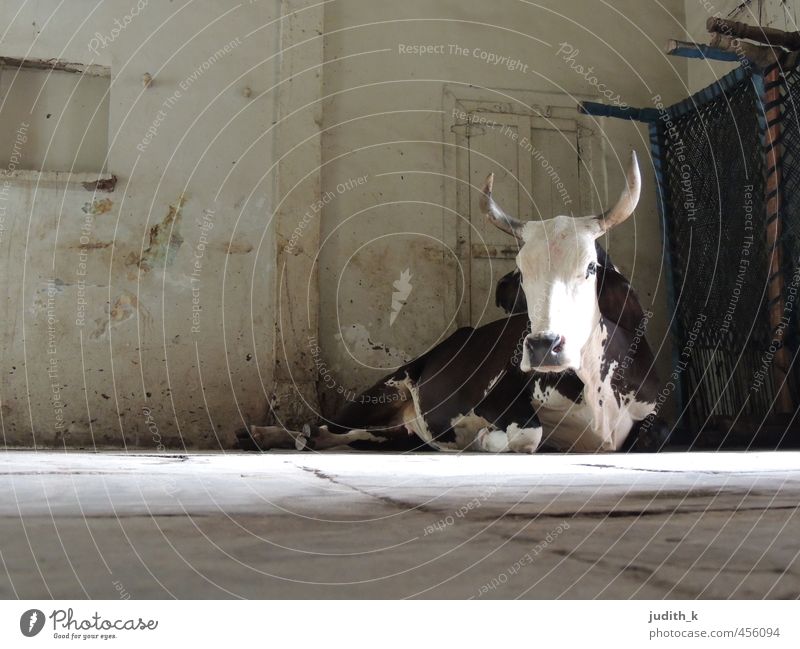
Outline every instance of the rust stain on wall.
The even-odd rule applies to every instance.
[[[179,229],[182,213],[182,209],[186,201],[185,197],[181,195],[177,202],[169,207],[168,212],[164,219],[150,228],[149,235],[149,244],[146,250],[139,256],[132,252],[126,260],[126,265],[138,267],[142,272],[148,272],[159,265],[169,266],[173,264],[178,251],[184,241]]]

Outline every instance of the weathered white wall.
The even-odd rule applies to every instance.
[[[247,421],[263,421],[272,403],[274,420],[309,418],[319,394],[327,408],[342,399],[322,379],[329,370],[335,385],[353,391],[452,330],[456,265],[448,263],[439,243],[448,230],[445,202],[443,92],[446,84],[473,84],[490,88],[597,96],[597,87],[573,68],[579,64],[631,106],[649,106],[657,93],[668,103],[686,96],[686,61],[663,56],[663,44],[683,29],[685,1],[656,4],[630,0],[600,3],[549,0],[536,4],[509,0],[493,3],[331,1],[322,8],[306,0],[151,2],[127,22],[135,0],[72,0],[53,13],[57,1],[0,4],[0,56],[52,58],[111,67],[107,160],[102,170],[68,181],[62,174],[17,172],[0,198],[0,250],[7,309],[2,324],[2,430],[8,444],[96,444],[229,446],[233,431]],[[601,200],[614,200],[622,184],[621,162],[634,147],[644,164],[645,191],[634,220],[615,231],[606,245],[655,315],[648,336],[660,352],[660,372],[669,370],[663,263],[645,126],[614,120],[596,122],[607,153],[598,166]],[[526,74],[494,66],[473,57],[400,55],[399,44],[457,44],[517,58],[530,66]],[[413,292],[394,325],[390,326],[392,284],[413,264]],[[94,194],[79,183],[103,172],[119,177],[115,192]],[[581,51],[570,61],[556,52],[564,41]],[[114,37],[115,19],[128,24]],[[143,74],[153,75],[150,88],[143,87]]]
[[[291,21],[280,21],[281,9],[295,4],[268,0],[251,3],[206,0],[190,3],[143,2],[138,15],[129,17],[137,0],[49,2],[4,2],[0,7],[0,56],[52,58],[111,67],[107,171],[119,177],[115,192],[95,194],[73,181],[57,174],[19,173],[4,180],[1,290],[7,304],[2,325],[2,426],[7,444],[96,444],[228,446],[244,421],[262,421],[273,393],[276,244],[272,217],[275,201],[277,128],[280,106],[275,87],[286,59],[276,53],[292,39]],[[148,89],[142,85],[145,72],[154,79]],[[19,168],[26,168],[24,145]]]
[[[330,373],[321,391],[323,403],[337,402],[340,385],[349,390],[361,388],[404,357],[414,356],[454,329],[456,277],[459,269],[446,247],[454,215],[441,208],[446,200],[443,139],[450,139],[442,118],[444,85],[472,84],[502,91],[529,90],[599,97],[598,82],[631,106],[652,106],[656,93],[668,104],[686,96],[686,61],[663,55],[665,41],[683,31],[683,1],[656,3],[627,0],[603,3],[580,0],[548,0],[536,4],[513,0],[485,3],[411,1],[391,3],[356,0],[328,4],[325,15],[324,142],[323,190],[332,196],[323,213],[320,310],[321,370]],[[618,120],[600,119],[596,125],[604,141],[607,178],[599,177],[603,202],[616,199],[622,187],[622,163],[634,147],[644,165],[644,193],[634,219],[613,232],[607,245],[616,263],[630,276],[644,304],[655,312],[649,334],[651,342],[660,349],[659,370],[668,374],[670,349],[666,333],[665,277],[646,126]],[[390,321],[392,294],[403,270],[412,268],[412,292],[393,326]],[[508,56],[529,66],[526,71],[493,65],[471,55],[451,54],[450,45]],[[400,45],[445,45],[444,50],[421,56],[400,53]],[[368,180],[351,190],[338,191],[336,185],[361,176]],[[563,41],[580,50],[571,61],[558,52]]]
[[[706,21],[711,16],[731,19],[740,22],[791,31],[797,31],[800,27],[798,23],[800,4],[797,0],[752,0],[744,3],[739,0],[685,0],[686,24],[686,40],[702,43],[709,43],[709,35],[706,30]],[[688,68],[688,83],[692,93],[705,87],[738,66],[738,63],[692,60]]]

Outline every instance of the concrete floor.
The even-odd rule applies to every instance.
[[[543,598],[727,598],[800,598],[800,453],[708,453],[645,455],[515,456],[419,454],[409,456],[348,453],[195,454],[191,455],[8,451],[0,459],[0,598],[226,598],[528,597]]]

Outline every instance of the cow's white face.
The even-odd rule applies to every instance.
[[[616,205],[599,216],[574,217],[560,216],[542,221],[521,222],[504,212],[491,198],[493,175],[488,176],[481,203],[484,214],[499,228],[515,236],[521,246],[516,261],[521,273],[522,287],[527,301],[531,332],[525,339],[520,367],[524,371],[560,372],[569,369],[580,371],[586,345],[599,321],[595,273],[597,261],[595,240],[632,214],[640,195],[641,181],[635,152],[626,176],[627,185]]]
[[[582,351],[599,319],[596,292],[596,268],[597,260],[595,240],[603,232],[596,220],[559,216],[546,221],[528,222],[523,229],[523,243],[516,260],[522,276],[522,287],[527,301],[531,330],[524,343],[520,368],[527,372],[532,370],[553,372],[580,368]]]

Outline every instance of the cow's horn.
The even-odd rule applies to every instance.
[[[514,236],[521,242],[524,223],[505,213],[493,199],[492,194],[494,175],[495,174],[491,173],[487,176],[480,201],[480,208],[487,219],[500,229]]]
[[[597,217],[601,224],[603,231],[607,231],[626,220],[633,212],[639,200],[641,188],[641,178],[636,153],[632,150],[630,164],[626,176],[626,187],[615,206],[601,214]]]

